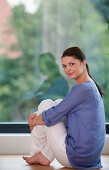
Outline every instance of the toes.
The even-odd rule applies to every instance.
[[[23,159],[26,160],[27,158],[28,157],[24,157],[23,155]]]
[[[22,158],[25,160],[25,159],[24,155]]]
[[[31,158],[25,157],[24,160],[29,164],[31,164]]]
[[[31,162],[29,157],[23,157],[23,158],[26,162],[30,164],[30,162]]]

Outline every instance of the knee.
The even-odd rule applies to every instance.
[[[38,112],[42,113],[44,111],[54,106],[55,105],[54,101],[53,101],[50,99],[45,99],[47,100],[43,100],[39,105],[38,108]]]
[[[54,101],[55,105],[59,104],[62,100],[63,99],[58,99]]]

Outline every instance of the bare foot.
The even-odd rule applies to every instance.
[[[23,158],[27,163],[31,165],[32,164],[38,164],[45,165],[49,166],[51,162],[40,152],[31,157],[23,157]]]

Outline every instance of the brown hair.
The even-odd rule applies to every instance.
[[[67,49],[63,52],[61,59],[66,56],[74,56],[74,57],[82,62],[82,61],[86,60],[86,59],[85,55],[79,47],[71,47]],[[95,83],[98,89],[101,96],[102,98],[104,94],[103,93],[100,87],[90,74],[90,71],[87,63],[86,66],[87,72],[90,77]]]

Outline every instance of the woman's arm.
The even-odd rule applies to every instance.
[[[42,112],[42,119],[45,123],[45,125],[49,127],[50,126],[54,125],[55,124],[65,116],[67,116],[70,112],[75,113],[74,110],[77,107],[81,105],[81,107],[83,103],[88,101],[88,100],[92,98],[93,94],[92,91],[92,87],[87,83],[83,83],[85,84],[80,85],[82,84],[75,85],[74,88],[73,86],[67,96],[57,105],[50,108],[49,109]],[[81,108],[80,106],[79,110]]]

